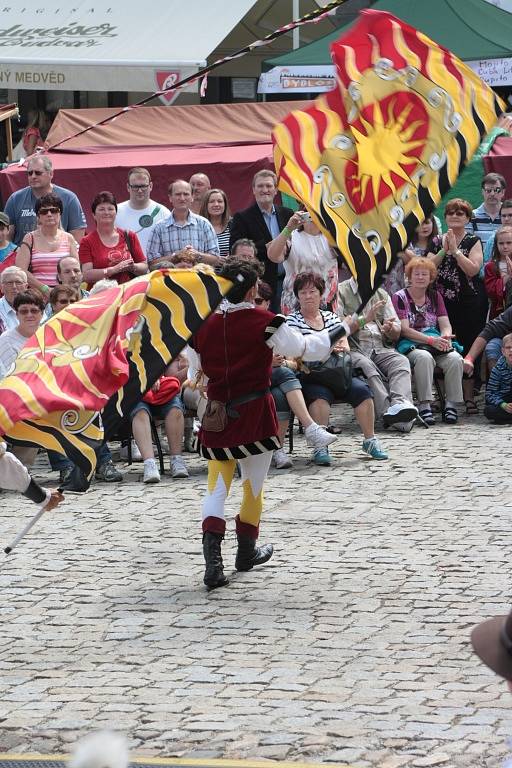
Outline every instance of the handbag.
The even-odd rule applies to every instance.
[[[331,352],[328,358],[317,367],[311,368],[307,378],[308,382],[326,387],[330,389],[336,399],[341,399],[345,397],[352,384],[352,360],[349,352],[340,352],[342,353]]]

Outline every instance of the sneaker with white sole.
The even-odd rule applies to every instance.
[[[418,414],[417,408],[411,403],[407,401],[403,401],[392,404],[383,415],[382,418],[384,425],[389,426],[397,423],[403,423],[408,422],[416,418]]]
[[[323,447],[314,450],[312,458],[314,463],[318,466],[331,466],[331,457],[329,451],[327,447]]]
[[[189,473],[181,455],[176,455],[170,457],[170,467],[171,477],[178,479],[181,478],[189,478]]]
[[[138,447],[134,439],[131,439],[131,457],[132,461],[142,461],[142,456]],[[124,461],[128,461],[128,447],[129,446],[125,445],[121,447],[120,455],[120,459]]]
[[[160,473],[157,466],[155,459],[149,459],[144,462],[144,469],[143,482],[147,484],[152,484],[160,482]]]
[[[280,448],[275,450],[273,456],[273,463],[276,469],[283,469],[292,468],[293,464],[292,458],[287,453],[284,448]]]
[[[384,450],[380,444],[377,438],[373,437],[363,441],[362,449],[364,453],[374,459],[381,460],[385,460],[389,458],[387,453]]]
[[[337,439],[336,435],[329,432],[322,426],[314,422],[304,430],[307,446],[316,449],[324,448],[332,443]]]

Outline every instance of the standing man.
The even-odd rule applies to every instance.
[[[28,186],[13,193],[7,200],[5,207],[5,213],[9,216],[10,222],[9,237],[16,245],[20,244],[26,234],[35,230],[37,226],[35,207],[36,200],[50,193],[57,195],[62,201],[63,209],[61,216],[61,228],[71,234],[78,243],[85,233],[86,221],[81,205],[76,194],[69,190],[52,184],[53,172],[52,161],[45,155],[35,155],[28,159],[27,166]]]
[[[167,219],[157,224],[154,228],[147,247],[147,259],[150,270],[158,267],[158,261],[169,260],[175,264],[186,264],[190,266],[201,262],[214,266],[220,263],[218,240],[214,229],[209,221],[193,212],[191,208],[193,200],[190,184],[183,180],[176,180],[169,185],[169,199],[173,210]]]
[[[475,234],[482,240],[482,248],[485,249],[485,245],[492,235],[501,225],[501,206],[504,198],[506,187],[506,183],[505,179],[501,174],[495,173],[489,173],[484,176],[481,185],[483,197],[483,202],[479,207],[473,210],[473,216],[466,228],[471,234]]]
[[[6,268],[0,275],[0,287],[3,294],[4,294],[0,300],[0,321],[3,325],[5,330],[10,330],[16,328],[18,324],[18,318],[13,304],[15,297],[20,293],[27,291],[27,274],[17,266],[12,266]]]
[[[305,337],[286,323],[284,317],[255,307],[259,278],[257,266],[247,261],[228,259],[221,267],[220,274],[233,282],[234,286],[221,308],[211,315],[192,338],[191,345],[196,354],[196,365],[208,378],[207,390],[208,402],[199,433],[199,452],[208,462],[208,485],[202,508],[203,553],[205,560],[204,583],[209,590],[224,586],[229,582],[224,574],[221,547],[226,527],[224,508],[238,460],[240,466],[243,495],[239,513],[236,518],[237,552],[235,562],[236,571],[247,571],[270,560],[274,551],[271,544],[257,545],[263,502],[263,487],[273,453],[280,445],[275,405],[269,387],[273,353],[310,360],[324,359],[341,336],[351,332],[346,322],[330,332],[326,330]],[[240,275],[244,282],[237,283]]]
[[[284,276],[284,266],[270,261],[267,255],[267,244],[276,238],[286,226],[289,219],[294,213],[291,209],[273,204],[277,190],[277,178],[275,173],[269,170],[263,170],[256,173],[253,179],[252,189],[255,199],[255,203],[247,209],[234,214],[231,226],[230,249],[238,239],[248,238],[254,241],[256,245],[258,258],[264,265],[264,270],[263,280],[269,284],[272,289],[273,297],[271,304],[271,309],[276,312],[280,311],[282,288]]]
[[[117,227],[136,233],[144,253],[147,257],[147,246],[155,225],[169,217],[170,211],[167,207],[156,202],[150,198],[153,187],[149,171],[141,167],[134,167],[129,171],[127,185],[129,199],[118,204],[117,214],[115,223]]]
[[[190,207],[193,213],[199,214],[202,206],[203,201],[207,193],[211,188],[211,184],[207,175],[201,172],[199,172],[192,175],[189,181],[191,188],[193,199],[193,201]]]

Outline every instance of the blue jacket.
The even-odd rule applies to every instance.
[[[512,368],[508,365],[504,356],[502,355],[491,372],[486,388],[486,393],[485,397],[487,405],[499,406],[504,402],[509,402],[512,400],[511,396],[512,390]]]

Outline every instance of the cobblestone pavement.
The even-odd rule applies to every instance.
[[[480,664],[469,648],[469,631],[477,621],[507,611],[510,601],[510,536],[512,508],[509,428],[484,424],[483,419],[462,417],[456,427],[415,428],[411,434],[385,433],[382,437],[392,457],[388,462],[373,462],[360,455],[360,435],[350,422],[332,451],[335,461],[330,469],[310,465],[303,438],[297,438],[294,470],[270,474],[261,539],[275,542],[274,559],[249,573],[232,573],[235,549],[232,523],[224,549],[231,586],[207,594],[202,585],[203,564],[198,529],[199,505],[206,478],[204,464],[190,456],[191,478],[148,487],[141,484],[141,464],[132,465],[121,485],[95,484],[87,495],[69,494],[65,504],[45,516],[0,568],[0,751],[64,753],[77,736],[95,727],[113,727],[127,732],[136,754],[201,758],[266,758],[291,761],[346,762],[362,766],[501,766],[512,730],[512,699],[503,682]],[[30,503],[4,492],[0,497],[0,543],[7,544],[34,510]],[[229,511],[234,514],[241,492],[236,481]],[[41,459],[36,474],[45,481],[52,477]]]

